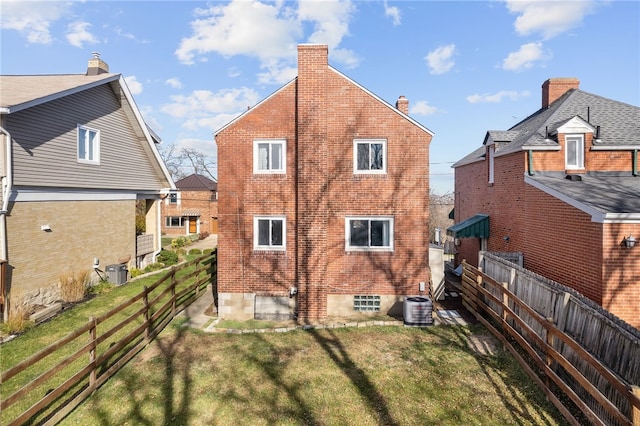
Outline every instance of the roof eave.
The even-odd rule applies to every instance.
[[[598,145],[594,145],[589,149],[592,151],[627,151],[640,150],[640,144],[636,145],[612,145],[608,146]]]
[[[523,145],[521,148],[522,151],[527,151],[531,150],[538,151],[560,151],[562,147],[558,146],[554,146],[536,145]]]

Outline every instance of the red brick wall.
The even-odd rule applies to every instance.
[[[295,201],[296,189],[295,182],[296,176],[295,161],[297,154],[295,143],[296,129],[295,102],[296,86],[294,81],[257,106],[216,136],[218,147],[218,191],[219,213],[218,254],[218,288],[220,292],[241,293],[257,292],[279,294],[288,293],[288,289],[296,284],[295,276],[296,266],[296,225],[297,213]],[[287,138],[287,175],[267,175],[253,174],[253,138]],[[287,215],[286,252],[262,252],[253,250],[253,215]]]
[[[640,242],[633,248],[626,248],[622,243],[623,239],[631,234],[640,241],[640,224],[608,224],[604,226],[603,245],[603,264],[602,271],[603,283],[602,306],[635,327],[640,328]]]
[[[520,252],[524,253],[524,267],[548,278],[575,289],[614,314],[636,327],[640,327],[640,245],[632,250],[622,246],[623,238],[630,234],[637,238],[640,234],[640,224],[605,224],[592,222],[591,216],[532,186],[524,183],[524,170],[525,152],[497,158],[495,166],[495,183],[491,186],[487,184],[487,170],[485,161],[457,167],[455,175],[456,191],[456,223],[478,213],[490,214],[490,237],[488,243],[488,251],[501,251]],[[478,239],[462,239],[457,261],[466,260],[477,266]],[[535,152],[534,159],[551,162],[549,153]]]
[[[608,151],[592,150],[594,134],[585,134],[585,154],[584,152],[585,171],[632,171],[633,152],[629,151]],[[561,151],[534,151],[533,158],[534,171],[565,171],[565,135],[561,134],[558,137],[558,142],[561,148]]]
[[[220,223],[218,248],[219,292],[254,292],[281,293],[297,285],[300,317],[312,319],[325,317],[327,294],[414,294],[418,292],[418,281],[429,281],[428,248],[429,189],[428,184],[428,149],[431,136],[339,74],[327,67],[326,46],[302,45],[298,80],[279,91],[218,135]],[[387,215],[395,217],[394,253],[345,252],[345,219],[347,215]],[[280,176],[260,176],[252,174],[252,143],[256,137],[287,137],[287,174]],[[287,252],[259,253],[253,251],[253,217],[257,214],[287,214]],[[357,138],[387,138],[388,174],[379,176],[353,175],[353,140]]]
[[[165,218],[168,216],[181,216],[182,212],[188,209],[197,209],[200,213],[200,232],[212,233],[212,221],[217,220],[218,212],[218,201],[212,201],[212,191],[180,191],[179,196],[179,204],[171,204],[168,198],[162,201],[161,208],[162,223],[161,224],[161,230],[163,234],[172,235],[184,235],[186,231],[185,227],[180,228],[166,227],[166,222]]]

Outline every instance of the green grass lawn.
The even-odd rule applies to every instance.
[[[565,424],[564,420],[509,354],[499,348],[494,355],[482,356],[471,350],[466,340],[470,334],[483,335],[488,333],[482,326],[414,328],[398,326],[303,330],[281,333],[209,334],[182,326],[178,318],[146,349],[64,420],[62,424],[227,425],[547,425]]]

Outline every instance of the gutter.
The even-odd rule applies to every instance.
[[[638,149],[634,149],[632,152],[632,176],[637,176],[639,175],[638,168]]]
[[[0,232],[2,235],[0,238],[0,260],[8,260],[8,242],[6,221],[6,217],[8,210],[9,199],[12,191],[12,138],[10,132],[0,126],[0,133],[4,134],[7,138],[6,149],[6,176],[2,180],[2,206],[0,210]],[[2,295],[4,301],[3,318],[4,322],[8,320],[7,298],[6,288],[2,290],[6,293]],[[5,277],[0,277],[1,281],[5,282]]]

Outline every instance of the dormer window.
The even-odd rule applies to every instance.
[[[577,169],[584,169],[584,135],[567,135],[565,138],[565,165],[566,169],[576,170]]]

